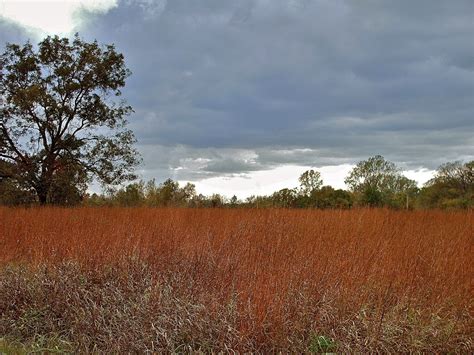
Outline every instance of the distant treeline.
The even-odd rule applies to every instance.
[[[244,200],[240,200],[235,196],[227,198],[219,194],[208,196],[197,194],[194,184],[188,183],[182,187],[177,181],[169,179],[157,185],[155,180],[132,183],[118,189],[110,189],[102,194],[90,194],[86,192],[88,184],[83,184],[80,188],[59,180],[52,190],[49,200],[51,204],[61,205],[110,206],[119,206],[136,207],[140,206],[161,207],[227,207],[232,208],[245,207],[320,208],[385,207],[400,209],[431,208],[474,208],[474,161],[464,163],[457,161],[444,164],[438,168],[433,178],[426,183],[422,188],[418,188],[416,182],[404,176],[400,168],[380,155],[377,155],[357,164],[344,180],[349,190],[337,189],[323,184],[320,173],[314,170],[308,170],[299,177],[299,186],[295,188],[285,188],[266,196],[251,196]],[[7,205],[30,205],[38,203],[33,191],[24,190],[5,181],[0,181],[0,203]]]

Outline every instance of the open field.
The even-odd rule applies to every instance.
[[[474,213],[429,211],[401,212],[385,210],[318,211],[313,210],[185,209],[152,209],[98,208],[62,209],[56,208],[12,209],[2,208],[0,215],[0,349],[95,351],[120,352],[218,350],[269,352],[383,351],[470,352],[474,350],[474,306],[473,297]]]

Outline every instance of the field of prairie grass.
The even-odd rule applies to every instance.
[[[247,351],[252,352],[451,352],[468,353],[474,350],[474,308],[473,295],[474,215],[473,211],[453,212],[429,211],[400,212],[380,209],[329,210],[93,208],[64,209],[58,208],[0,209],[0,348],[28,351],[133,352]]]

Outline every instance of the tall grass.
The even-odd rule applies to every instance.
[[[333,350],[346,351],[473,351],[473,280],[474,214],[470,212],[448,212],[432,211],[400,212],[385,210],[320,211],[304,210],[147,209],[103,208],[61,209],[57,208],[17,209],[0,209],[0,338],[38,347],[38,342],[54,343],[75,351],[206,351],[229,350],[263,352],[276,351],[300,352]]]

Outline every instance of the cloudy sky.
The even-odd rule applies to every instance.
[[[115,43],[133,73],[122,93],[136,111],[129,119],[145,162],[140,169],[143,178],[161,181],[168,177],[178,180],[195,182],[200,193],[217,192],[245,197],[253,193],[269,193],[279,188],[297,186],[297,176],[310,167],[321,170],[326,184],[344,188],[343,179],[353,164],[372,155],[380,154],[400,165],[410,177],[422,182],[429,178],[433,169],[445,161],[474,159],[474,0],[468,0],[161,0],[54,0],[46,1],[0,0],[0,42],[23,42],[28,39],[37,42],[48,33],[69,36],[78,31],[85,40],[97,39],[100,43]]]

